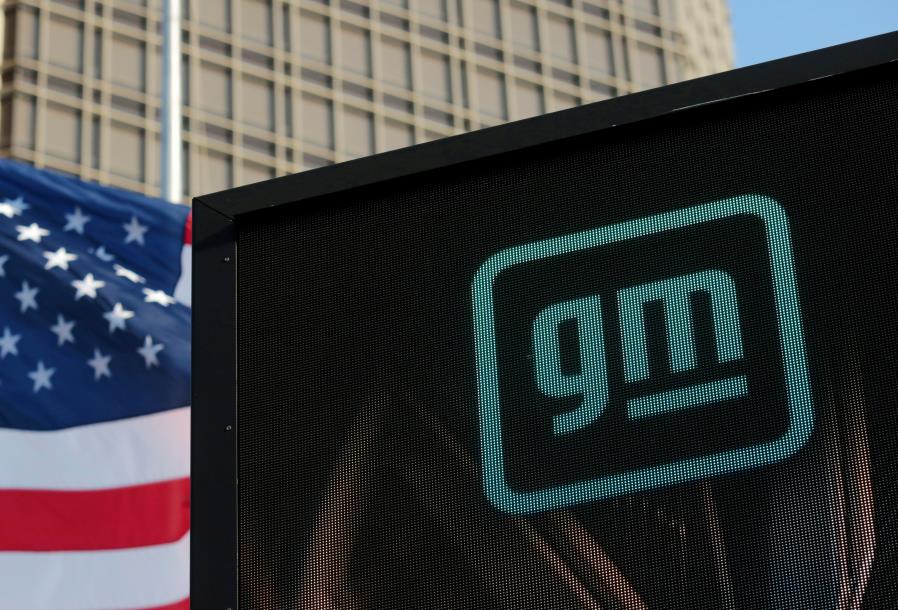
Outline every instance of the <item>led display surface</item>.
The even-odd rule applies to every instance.
[[[892,608],[898,606],[898,169],[898,65],[894,63],[686,110],[535,146],[246,214],[236,225],[236,475],[239,608],[244,609],[483,609]]]

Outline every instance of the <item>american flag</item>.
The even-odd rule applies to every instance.
[[[121,190],[102,187],[7,160],[0,160],[0,608],[11,610],[187,609],[189,604],[189,366],[190,344],[189,274],[189,209]]]

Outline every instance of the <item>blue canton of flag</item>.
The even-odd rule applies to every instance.
[[[38,430],[55,429],[146,414],[189,404],[188,391],[190,310],[172,296],[181,271],[180,262],[187,208],[161,203],[136,194],[99,187],[5,160],[0,167],[0,392],[2,396],[0,426]]]

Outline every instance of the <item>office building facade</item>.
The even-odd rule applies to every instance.
[[[732,67],[732,44],[726,0],[331,0],[185,0],[183,5],[184,163],[186,197],[248,183],[720,71]],[[5,11],[0,118],[0,154],[155,196],[159,194],[161,55],[161,6],[157,0],[7,0]]]

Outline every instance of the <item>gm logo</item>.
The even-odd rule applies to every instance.
[[[768,197],[747,195],[509,248],[490,257],[474,276],[473,297],[483,475],[486,495],[499,509],[514,514],[541,512],[768,465],[789,457],[805,444],[813,428],[813,409],[787,216],[779,204]]]

